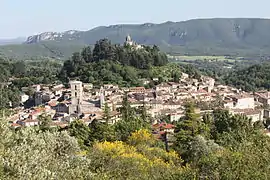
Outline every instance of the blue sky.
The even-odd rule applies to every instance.
[[[0,0],[0,38],[11,38],[21,36],[26,36],[47,31],[62,31],[74,29],[79,30],[87,30],[97,26],[124,23],[139,23],[150,22],[159,23],[167,21],[180,21],[197,18],[230,17],[251,17],[270,18],[270,0],[181,0],[96,0]]]

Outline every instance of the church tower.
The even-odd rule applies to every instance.
[[[124,44],[126,46],[130,46],[135,50],[141,49],[144,47],[138,44],[134,41],[132,39],[130,35],[127,35],[126,40]]]
[[[69,107],[69,114],[81,114],[81,105],[83,93],[83,89],[82,82],[80,81],[70,81],[71,93],[71,105]]]
[[[132,40],[130,35],[127,35],[125,45],[128,46],[126,45],[133,46],[134,44],[134,42]]]
[[[100,108],[103,108],[105,104],[105,100],[104,93],[103,85],[100,89]]]

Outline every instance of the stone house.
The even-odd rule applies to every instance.
[[[257,92],[253,95],[255,95],[256,102],[257,101],[261,103],[265,106],[269,106],[270,104],[270,92],[266,91],[262,91],[264,92]]]
[[[156,91],[161,91],[170,92],[171,90],[171,86],[170,85],[166,83],[164,83],[157,85],[155,88]]]
[[[29,98],[29,96],[27,94],[23,93],[21,93],[20,96],[20,103],[22,104],[26,102]]]
[[[145,88],[143,87],[133,87],[128,89],[130,90],[129,91],[133,93],[144,93],[145,92]]]
[[[163,109],[170,109],[170,110],[182,108],[183,106],[183,102],[181,101],[168,101],[170,102],[165,102],[163,105]]]
[[[58,113],[68,113],[69,111],[69,105],[66,103],[58,103],[57,105],[52,107],[52,109],[53,109]]]
[[[225,100],[223,101],[224,103],[223,107],[224,105],[224,108],[230,109],[234,108],[234,101],[232,100]]]
[[[189,77],[189,75],[185,73],[182,73],[181,79],[188,79]]]
[[[237,114],[244,115],[251,119],[252,121],[252,123],[259,121],[263,121],[263,119],[264,111],[261,109],[232,109],[229,111],[233,114]]]
[[[178,83],[172,82],[168,82],[168,85],[170,85],[172,89],[176,89],[179,88],[180,84]]]
[[[235,95],[230,97],[234,102],[234,107],[232,108],[239,109],[253,109],[255,108],[255,104],[254,97],[247,94],[238,94],[240,95]]]
[[[174,113],[169,114],[170,120],[170,122],[177,122],[181,119],[180,118],[184,116],[184,111],[180,112]]]
[[[19,121],[18,124],[19,124],[26,127],[34,126],[38,126],[39,125],[39,121],[37,119],[33,120],[35,119],[27,119],[23,121]]]

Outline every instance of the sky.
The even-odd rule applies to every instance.
[[[0,0],[0,39],[23,37],[49,31],[53,31],[60,32],[68,30],[88,30],[98,26],[118,24],[134,24],[150,22],[153,23],[160,23],[168,21],[181,21],[198,18],[214,18],[218,17],[231,18],[238,17],[261,18],[270,18],[270,0],[131,0],[45,0]]]

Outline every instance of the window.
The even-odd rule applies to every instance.
[[[75,85],[75,90],[77,90],[77,85]]]
[[[77,97],[77,92],[75,92],[75,97]]]

